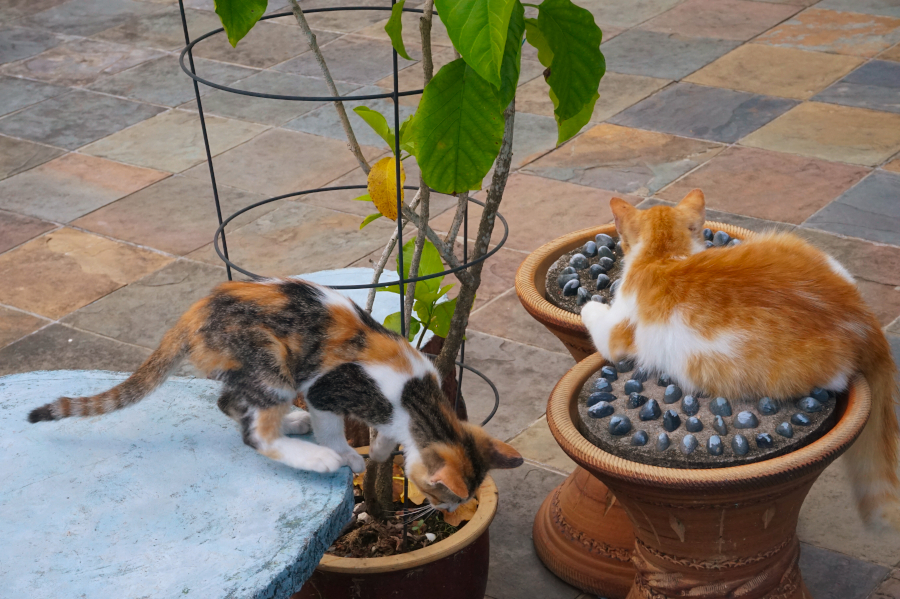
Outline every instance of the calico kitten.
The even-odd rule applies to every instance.
[[[524,460],[514,448],[490,436],[479,427],[460,421],[445,401],[433,363],[400,336],[384,328],[349,299],[328,288],[297,279],[256,282],[229,282],[219,285],[211,295],[195,303],[165,335],[160,346],[134,374],[114,388],[91,397],[62,398],[31,411],[29,422],[104,414],[138,402],[163,383],[185,357],[202,372],[223,382],[218,408],[239,423],[244,442],[265,456],[299,469],[331,473],[346,464],[356,473],[365,470],[364,459],[345,441],[344,416],[354,417],[377,430],[369,455],[377,461],[386,461],[398,442],[403,446],[408,475],[438,509],[451,509],[471,498],[490,468],[517,468]],[[320,445],[284,435],[308,433],[312,429]],[[309,412],[291,410],[298,393],[303,395]]]
[[[855,372],[862,372],[872,390],[872,412],[866,428],[848,453],[851,475],[861,514],[868,520],[877,518],[900,529],[897,468],[898,424],[894,409],[898,399],[897,370],[878,320],[864,303],[849,272],[834,259],[792,234],[764,233],[728,249],[705,251],[702,235],[705,219],[704,194],[695,189],[675,207],[658,206],[642,211],[615,197],[610,203],[626,257],[620,288],[612,306],[590,301],[580,313],[596,347],[605,358],[615,361],[633,355],[642,366],[674,376],[686,391],[702,390],[717,396],[736,398],[768,396],[785,401],[817,387],[842,392]]]

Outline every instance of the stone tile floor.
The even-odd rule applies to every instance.
[[[790,229],[833,253],[852,273],[900,352],[900,1],[888,0],[579,0],[602,26],[608,68],[590,127],[558,149],[551,107],[534,52],[526,46],[519,93],[514,166],[502,209],[510,224],[510,240],[487,267],[469,335],[466,359],[494,379],[504,400],[489,429],[517,446],[529,460],[521,470],[497,473],[502,505],[494,525],[489,597],[574,599],[581,594],[549,573],[536,559],[530,539],[532,518],[542,499],[574,466],[551,439],[543,412],[550,389],[573,362],[559,342],[523,312],[512,289],[515,269],[528,252],[565,232],[611,220],[607,202],[616,193],[641,206],[676,201],[693,186],[706,190],[711,217],[754,229]],[[0,374],[47,368],[133,369],[147,356],[179,313],[226,276],[209,243],[216,223],[193,87],[176,65],[183,38],[176,0],[5,0],[0,12]],[[223,207],[226,213],[266,197],[316,186],[364,182],[330,105],[249,99],[201,87]],[[350,195],[333,193],[276,203],[243,215],[229,231],[233,256],[252,270],[277,275],[372,263],[391,228],[380,220],[359,233],[360,210]],[[801,515],[802,567],[814,599],[900,598],[900,535],[865,530],[855,513],[842,464],[837,463],[816,483]],[[318,69],[290,16],[261,24],[234,50],[220,38],[200,43],[195,54],[199,74],[217,82],[272,93],[324,93]],[[342,93],[390,88],[390,47],[382,30],[385,12],[310,15]],[[195,37],[219,25],[210,0],[186,0],[188,22]],[[472,383],[466,395],[474,418],[489,408],[487,391]],[[454,200],[442,197],[433,206],[435,228],[447,227]],[[386,0],[303,0],[304,6],[387,5]],[[422,81],[418,64],[401,59],[401,85],[413,86]],[[445,30],[437,26],[436,64],[453,60]],[[386,153],[378,138],[359,128],[369,159]],[[406,30],[411,56],[421,56],[410,18]],[[403,113],[413,110],[415,99],[403,99]],[[287,2],[272,0],[270,14]],[[386,112],[389,103],[366,103]]]

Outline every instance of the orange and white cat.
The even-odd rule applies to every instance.
[[[860,511],[865,519],[889,523],[900,530],[900,482],[897,475],[898,425],[895,408],[898,399],[897,370],[878,320],[864,303],[850,273],[834,259],[793,234],[763,233],[727,249],[705,251],[702,235],[705,219],[704,194],[694,189],[675,207],[659,206],[640,211],[618,197],[610,202],[626,259],[619,290],[612,305],[590,302],[583,307],[581,316],[600,354],[613,361],[632,356],[643,367],[672,375],[687,391],[700,391],[735,399],[767,397],[785,401],[805,394],[815,387],[842,392],[855,372],[862,372],[872,390],[872,412],[864,431],[848,453],[851,475]]]

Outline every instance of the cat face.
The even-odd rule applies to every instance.
[[[703,194],[699,189],[694,189],[674,207],[657,206],[644,210],[639,210],[620,198],[613,198],[610,203],[624,252],[627,254],[640,244],[642,247],[653,246],[653,253],[685,256],[703,251],[702,232],[705,221],[705,200]]]
[[[421,453],[421,461],[414,463],[408,470],[409,477],[428,499],[433,506],[439,509],[451,511],[470,500],[480,486],[489,470],[514,468],[520,466],[524,461],[521,455],[511,446],[490,436],[479,427],[463,423],[463,439],[458,443],[435,443],[424,448]]]

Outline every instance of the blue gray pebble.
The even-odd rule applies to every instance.
[[[670,440],[668,434],[663,432],[658,435],[657,440],[656,446],[659,451],[665,451],[670,445]]]
[[[616,369],[613,366],[608,365],[601,367],[601,377],[606,379],[611,382],[616,381],[618,378]]]
[[[592,264],[589,269],[589,275],[592,280],[598,279],[596,278],[605,271],[597,264]]]
[[[575,268],[574,268],[570,266],[566,266],[561,272],[561,274],[575,274],[576,272]]]
[[[714,235],[712,240],[714,245],[718,247],[725,246],[731,239],[728,233],[724,231],[717,231]]]
[[[580,253],[576,253],[571,257],[568,264],[577,270],[582,270],[589,267],[589,263],[587,257]]]
[[[658,403],[655,399],[649,399],[640,410],[639,415],[640,420],[644,421],[655,420],[661,415],[661,409]]]
[[[800,413],[796,413],[791,417],[790,421],[793,425],[802,426],[808,426],[811,424],[811,420],[806,414]]]
[[[664,401],[667,405],[675,402],[681,399],[682,395],[682,390],[678,386],[673,384],[669,384],[666,388],[664,394]]]
[[[589,416],[593,418],[603,418],[614,413],[614,407],[605,401],[600,401],[589,408],[588,411]]]
[[[602,377],[595,380],[594,385],[594,389],[597,391],[601,391],[611,393],[613,388],[611,382]]]
[[[599,234],[595,236],[595,241],[598,246],[603,246],[607,247],[611,249],[615,247],[616,240],[610,236],[605,234]]]
[[[757,446],[761,449],[768,449],[774,447],[774,439],[770,434],[766,433],[760,433],[756,435],[756,440]]]
[[[621,284],[622,279],[620,278],[619,278],[614,281],[610,287],[610,291],[611,295],[615,296]]]
[[[683,398],[682,403],[682,409],[683,413],[689,416],[694,416],[699,412],[700,406],[699,402],[694,396],[688,395]]]
[[[709,454],[715,456],[722,456],[724,449],[723,444],[721,438],[717,435],[713,435],[708,439],[706,447]]]
[[[626,402],[626,408],[636,408],[640,407],[645,404],[649,399],[637,392],[631,392]]]
[[[612,268],[614,264],[614,259],[607,257],[601,257],[597,263],[601,268],[603,272],[606,272]]]
[[[609,392],[595,392],[589,395],[587,402],[587,406],[590,407],[600,402],[611,402],[616,400],[616,396]]]
[[[728,400],[722,397],[717,397],[709,403],[709,408],[712,414],[727,417],[732,415],[732,409]]]
[[[812,397],[805,397],[798,402],[798,407],[805,412],[809,413],[813,413],[820,412],[823,408],[822,403]]]
[[[625,382],[624,387],[625,394],[626,393],[640,392],[643,391],[643,384],[639,381],[634,379],[630,379]]]
[[[783,422],[776,427],[776,433],[784,437],[789,438],[793,438],[793,428],[789,422]]]
[[[625,358],[616,362],[616,368],[618,372],[629,372],[634,369],[634,363],[633,359],[629,358]]]
[[[816,387],[810,392],[810,396],[823,403],[827,401],[830,397],[829,392],[821,388]]]
[[[756,428],[759,424],[758,418],[752,412],[746,411],[742,411],[734,418],[733,425],[735,428],[742,429]]]
[[[615,260],[615,255],[613,251],[609,247],[605,246],[598,246],[598,255],[602,258],[607,258]]]
[[[601,273],[596,277],[596,290],[602,290],[606,288],[610,285],[610,279],[608,275]]]
[[[630,419],[626,416],[618,415],[611,417],[609,425],[609,433],[615,436],[620,436],[628,433],[632,427]]]
[[[768,397],[764,397],[759,400],[758,405],[758,410],[760,414],[767,415],[773,415],[777,413],[780,409],[777,403]]]
[[[721,435],[727,435],[727,427],[724,420],[721,416],[715,416],[713,423],[713,429]]]
[[[695,417],[691,417],[687,419],[685,425],[687,430],[693,433],[702,431],[703,427],[702,421]]]
[[[750,448],[749,443],[747,439],[744,435],[740,434],[736,434],[732,439],[731,446],[732,444],[732,449],[736,455],[742,456],[747,454]]]
[[[672,432],[676,430],[681,424],[681,420],[679,416],[676,411],[671,409],[666,411],[663,417],[663,426],[667,432]]]
[[[576,306],[582,306],[587,303],[590,299],[590,294],[587,289],[583,287],[579,287],[577,290],[576,301]]]
[[[579,278],[576,278],[571,280],[566,283],[563,288],[563,296],[577,296],[578,291],[581,287]]]
[[[591,240],[591,241],[586,242],[583,248],[583,253],[588,257],[593,257],[597,255],[598,249],[596,242]]]
[[[690,455],[699,445],[699,443],[694,435],[690,434],[686,434],[682,441],[680,448],[684,455]]]
[[[641,381],[642,383],[647,381],[649,377],[649,373],[647,371],[644,367],[637,367],[632,375],[632,379]]]
[[[605,298],[600,295],[592,295],[591,297],[591,301],[592,301],[605,304],[607,302],[606,298]]]
[[[645,431],[641,430],[635,433],[632,437],[631,444],[635,446],[642,446],[646,445],[649,439],[648,435]]]
[[[658,386],[666,387],[671,384],[672,384],[672,380],[670,375],[666,374],[660,374],[657,381]]]
[[[711,241],[713,238],[713,233],[711,229],[709,228],[704,228],[703,231],[703,238],[706,240]]]
[[[564,289],[569,281],[578,281],[580,276],[576,273],[568,273],[566,274],[560,274],[557,279],[559,287]]]

